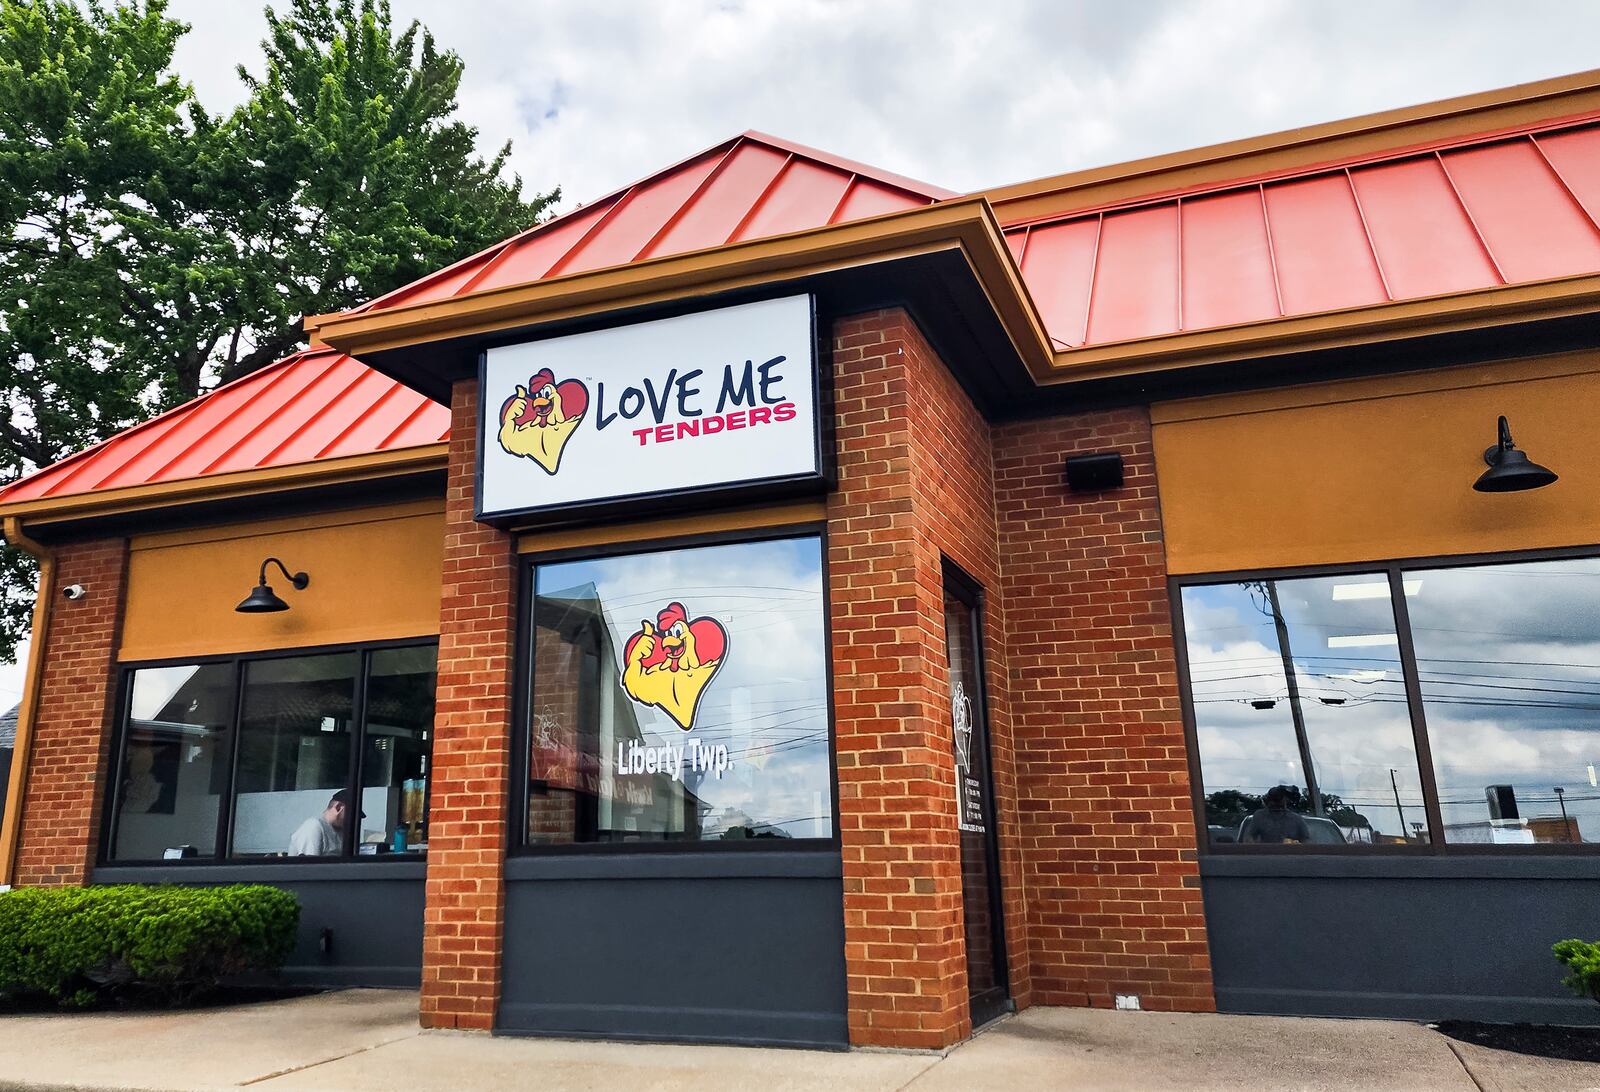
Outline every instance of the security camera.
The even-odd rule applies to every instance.
[[[78,600],[82,598],[86,595],[86,589],[81,584],[73,584],[63,588],[63,594],[66,599],[71,600]]]

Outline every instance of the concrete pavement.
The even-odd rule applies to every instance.
[[[858,1051],[849,1053],[511,1038],[418,1030],[414,993],[356,990],[273,1003],[199,1012],[0,1017],[0,1089],[133,1089],[178,1092],[224,1089],[450,1092],[530,1086],[578,1090],[626,1088],[631,1092],[722,1089],[971,1092],[975,1090],[1093,1089],[1114,1092],[1272,1089],[1497,1092],[1600,1089],[1600,1065],[1542,1060],[1453,1042],[1419,1025],[1390,1022],[1146,1013],[1036,1008],[999,1023],[944,1055]]]

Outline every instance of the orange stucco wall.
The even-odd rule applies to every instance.
[[[1528,360],[1166,403],[1153,408],[1154,438],[1169,569],[1173,574],[1213,572],[1574,546],[1600,542],[1600,443],[1596,442],[1600,395],[1600,355],[1576,353]],[[1474,492],[1471,485],[1484,470],[1483,450],[1495,442],[1497,414],[1508,416],[1517,446],[1561,476],[1557,483],[1536,491],[1499,495]]]
[[[127,661],[301,647],[438,634],[444,528],[441,502],[422,502],[141,536],[130,539],[126,611],[117,658]],[[279,556],[292,571],[305,570],[311,578],[307,590],[295,592],[274,566],[267,580],[292,609],[278,614],[244,615],[233,609],[256,582],[262,560],[269,556]]]

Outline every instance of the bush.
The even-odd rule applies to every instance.
[[[1596,942],[1568,939],[1556,943],[1552,949],[1555,958],[1567,967],[1571,973],[1563,980],[1563,984],[1580,996],[1600,1002],[1600,942]]]
[[[277,970],[292,950],[301,912],[295,895],[277,888],[255,885],[196,887],[126,885],[77,888],[23,888],[0,895],[0,997],[52,999],[63,1007],[86,1007],[111,999],[132,998],[168,1004],[187,1004],[214,989],[225,976]]]

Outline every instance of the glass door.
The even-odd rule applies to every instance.
[[[955,765],[969,995],[974,1028],[993,1019],[1010,1008],[986,704],[982,681],[981,632],[981,591],[956,571],[945,570],[944,603],[950,686],[950,722]]]

